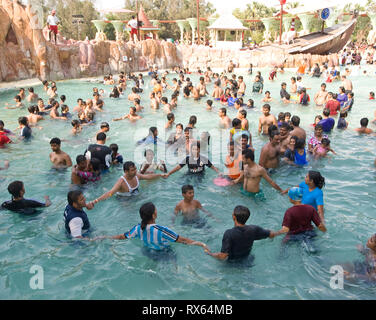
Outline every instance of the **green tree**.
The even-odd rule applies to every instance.
[[[142,5],[145,13],[150,20],[163,20],[168,21],[191,18],[197,16],[196,1],[188,0],[145,0],[137,2]],[[180,34],[179,29],[176,23],[161,23],[160,25],[159,38],[171,38],[178,39]],[[206,18],[215,12],[211,3],[204,0],[200,0],[200,16]],[[136,0],[125,0],[125,8],[136,11]],[[128,14],[127,21],[131,18],[132,14]]]
[[[91,21],[97,19],[98,19],[99,15],[94,6],[93,1],[89,0],[44,0],[43,5],[45,19],[47,19],[47,16],[52,9],[56,9],[58,18],[60,19],[59,31],[61,35],[67,38],[82,40],[87,36],[91,39],[95,37],[96,31],[95,27]],[[83,15],[83,24],[74,24],[72,15],[77,15],[79,14]]]

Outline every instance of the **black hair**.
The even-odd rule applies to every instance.
[[[82,193],[82,191],[80,190],[75,190],[68,192],[67,198],[68,204],[72,206],[73,204],[73,203],[77,202],[78,199]]]
[[[66,96],[65,95],[61,95],[60,97],[61,101],[65,102],[66,98]]]
[[[91,158],[90,163],[94,171],[99,171],[101,167],[101,161],[99,159],[95,158]]]
[[[21,96],[17,95],[13,98],[17,100],[17,101],[21,101],[22,100]]]
[[[243,109],[238,112],[241,114],[246,118],[247,116],[247,111]]]
[[[118,151],[118,145],[114,143],[112,144],[110,144],[109,148],[115,153],[119,152]]]
[[[279,121],[282,120],[284,121],[285,117],[285,113],[284,112],[280,112],[278,115],[278,119]]]
[[[76,163],[79,164],[82,162],[87,160],[85,156],[83,155],[78,155],[76,158]]]
[[[50,144],[54,144],[61,145],[61,140],[59,138],[55,137],[56,138],[52,138],[50,141]]]
[[[130,168],[135,167],[135,163],[131,161],[127,161],[123,164],[123,168],[124,172],[127,171],[129,171]]]
[[[367,127],[369,122],[368,118],[362,118],[360,121],[360,125],[363,127]]]
[[[100,126],[101,130],[103,128],[109,128],[109,124],[106,122],[102,122]]]
[[[227,112],[226,108],[220,108],[220,110],[225,116],[227,113]]]
[[[308,172],[309,179],[313,181],[316,187],[319,187],[317,188],[322,189],[325,185],[325,179],[321,174],[320,172],[311,170],[311,171]]]
[[[250,104],[252,108],[254,105],[254,100],[253,99],[249,99],[248,101]]]
[[[242,134],[241,139],[246,139],[248,141],[249,138],[247,134]]]
[[[8,185],[8,191],[12,196],[13,198],[17,198],[21,196],[20,194],[23,187],[23,182],[21,181],[14,181]]]
[[[186,194],[188,191],[193,190],[194,190],[194,187],[191,185],[183,185],[182,188],[182,194]]]
[[[242,151],[242,155],[244,155],[245,159],[251,159],[249,160],[254,161],[254,151],[250,149],[247,149]]]
[[[323,115],[325,116],[329,116],[330,114],[330,109],[326,108],[323,110]]]
[[[272,139],[277,135],[279,135],[279,131],[277,130],[270,130],[269,133],[270,140],[274,140]]]
[[[192,115],[189,119],[189,124],[192,124],[193,125],[197,123],[197,117],[194,115]]]
[[[35,88],[32,87],[28,88],[28,91],[34,93],[34,89]]]
[[[305,140],[306,139],[298,138],[295,143],[295,148],[298,149],[304,149],[305,145]]]
[[[168,113],[167,116],[167,120],[171,120],[174,119],[174,114],[172,113]]]
[[[147,202],[141,206],[139,211],[141,219],[141,229],[144,230],[148,222],[152,220],[152,217],[155,211],[155,205],[151,202]]]
[[[161,100],[161,102],[168,103],[168,98],[166,97],[162,97]]]
[[[327,145],[328,146],[329,145],[331,141],[327,138],[323,138],[321,141],[322,146],[323,145]]]
[[[134,102],[137,104],[140,104],[140,99],[136,98],[135,100],[134,98]]]
[[[209,101],[208,99],[206,103],[210,106],[212,106],[213,102],[213,101],[209,99]]]
[[[238,223],[244,225],[250,216],[250,212],[248,208],[244,206],[240,206],[240,205],[235,207],[233,213]]]
[[[240,125],[241,125],[241,120],[237,118],[234,118],[232,121],[232,125],[234,128]]]
[[[101,132],[97,134],[96,139],[98,141],[105,141],[106,139],[106,134],[102,132]]]
[[[18,120],[19,124],[21,124],[27,126],[28,126],[28,121],[26,117],[19,117]]]
[[[291,124],[294,126],[298,127],[300,123],[300,119],[299,116],[294,115],[291,119]]]
[[[271,108],[269,104],[264,104],[262,108],[265,108],[269,110],[270,112]]]

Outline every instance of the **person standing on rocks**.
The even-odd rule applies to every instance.
[[[48,16],[47,21],[47,26],[49,30],[49,39],[52,43],[52,39],[54,38],[54,42],[56,45],[56,39],[58,31],[58,25],[60,22],[56,15],[56,10],[52,10],[51,13],[52,14]],[[55,37],[52,37],[53,36]]]

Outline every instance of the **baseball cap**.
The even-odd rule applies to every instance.
[[[288,192],[288,196],[289,196],[291,200],[296,201],[301,201],[303,196],[303,193],[301,188],[299,187],[292,187]]]

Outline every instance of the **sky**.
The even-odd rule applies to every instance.
[[[246,4],[252,2],[249,0],[231,0],[231,7],[228,0],[208,0],[212,3],[219,13],[228,12],[229,8],[233,9],[237,8],[244,9],[246,6]],[[109,7],[109,3],[111,3],[111,8],[123,8],[124,4],[124,0],[94,0],[98,9],[103,9]],[[338,3],[339,5],[345,3],[358,3],[363,5],[368,1],[366,0],[332,0],[333,3]],[[258,0],[257,2],[263,3],[268,6],[279,6],[279,0]],[[293,0],[290,2],[298,2],[302,4],[312,2],[312,0]],[[193,5],[196,1],[191,0]],[[139,0],[140,3],[143,0]],[[291,1],[287,0],[287,3]]]

